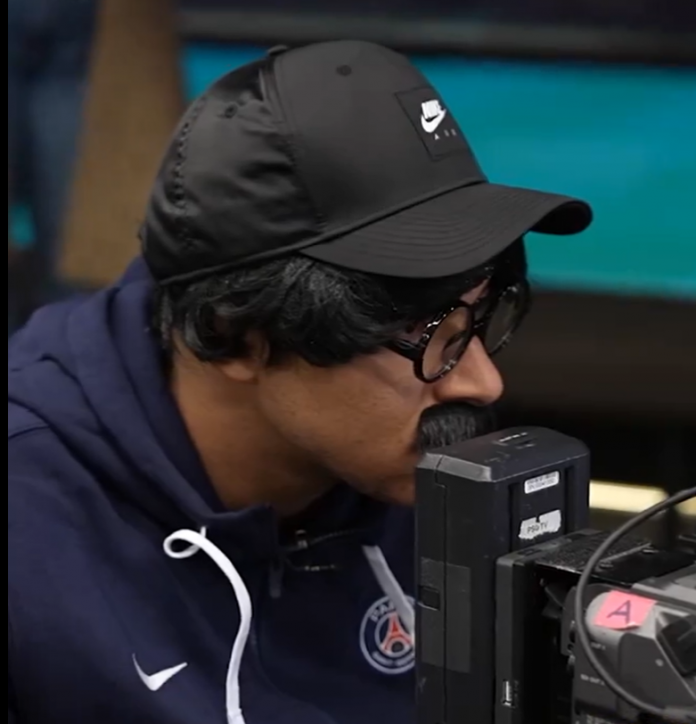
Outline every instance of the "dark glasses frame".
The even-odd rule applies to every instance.
[[[426,326],[419,340],[415,343],[396,338],[384,343],[384,347],[413,362],[415,376],[424,383],[432,383],[444,377],[459,363],[474,336],[484,339],[488,327],[499,305],[506,297],[514,294],[517,298],[518,311],[513,324],[502,339],[492,350],[487,349],[488,354],[492,356],[500,352],[507,345],[527,314],[531,303],[531,291],[527,279],[521,279],[514,282],[503,285],[495,292],[473,303],[459,301],[436,315]],[[461,308],[466,309],[471,322],[463,333],[456,353],[436,375],[428,377],[424,372],[424,362],[427,346],[441,324],[454,312]],[[480,309],[484,309],[483,313],[479,314]]]

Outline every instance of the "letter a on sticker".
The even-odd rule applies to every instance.
[[[631,619],[631,600],[627,599],[614,611],[608,614],[606,618],[612,618],[619,617],[624,619],[624,624],[628,625]]]
[[[644,623],[656,601],[621,591],[610,591],[606,596],[594,620],[594,624],[601,627],[616,630],[624,630],[639,627]]]

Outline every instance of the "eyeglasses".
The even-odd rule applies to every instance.
[[[530,290],[527,280],[520,280],[495,291],[491,288],[486,295],[472,304],[461,301],[440,313],[424,327],[417,342],[399,338],[388,341],[383,346],[414,362],[414,373],[422,382],[431,383],[442,378],[454,368],[461,359],[474,336],[480,337],[489,356],[497,354],[507,345],[527,313],[530,305]]]

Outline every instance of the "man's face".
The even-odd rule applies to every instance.
[[[370,496],[398,504],[413,504],[415,496],[414,470],[424,451],[491,431],[490,405],[498,400],[503,390],[502,378],[478,338],[473,338],[458,364],[443,378],[431,383],[422,382],[415,376],[412,362],[387,349],[356,359],[345,365],[328,368],[314,367],[297,357],[280,365],[266,367],[257,381],[258,403],[266,422],[314,467],[325,471]],[[485,292],[484,285],[461,298],[472,304]]]

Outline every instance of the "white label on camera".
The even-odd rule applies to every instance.
[[[545,474],[525,481],[524,486],[525,494],[528,494],[540,491],[558,485],[560,481],[560,473],[556,471],[554,472]]]
[[[519,539],[527,541],[535,539],[541,536],[559,532],[562,525],[562,515],[561,510],[554,510],[536,517],[525,520],[521,523],[519,537]]]

